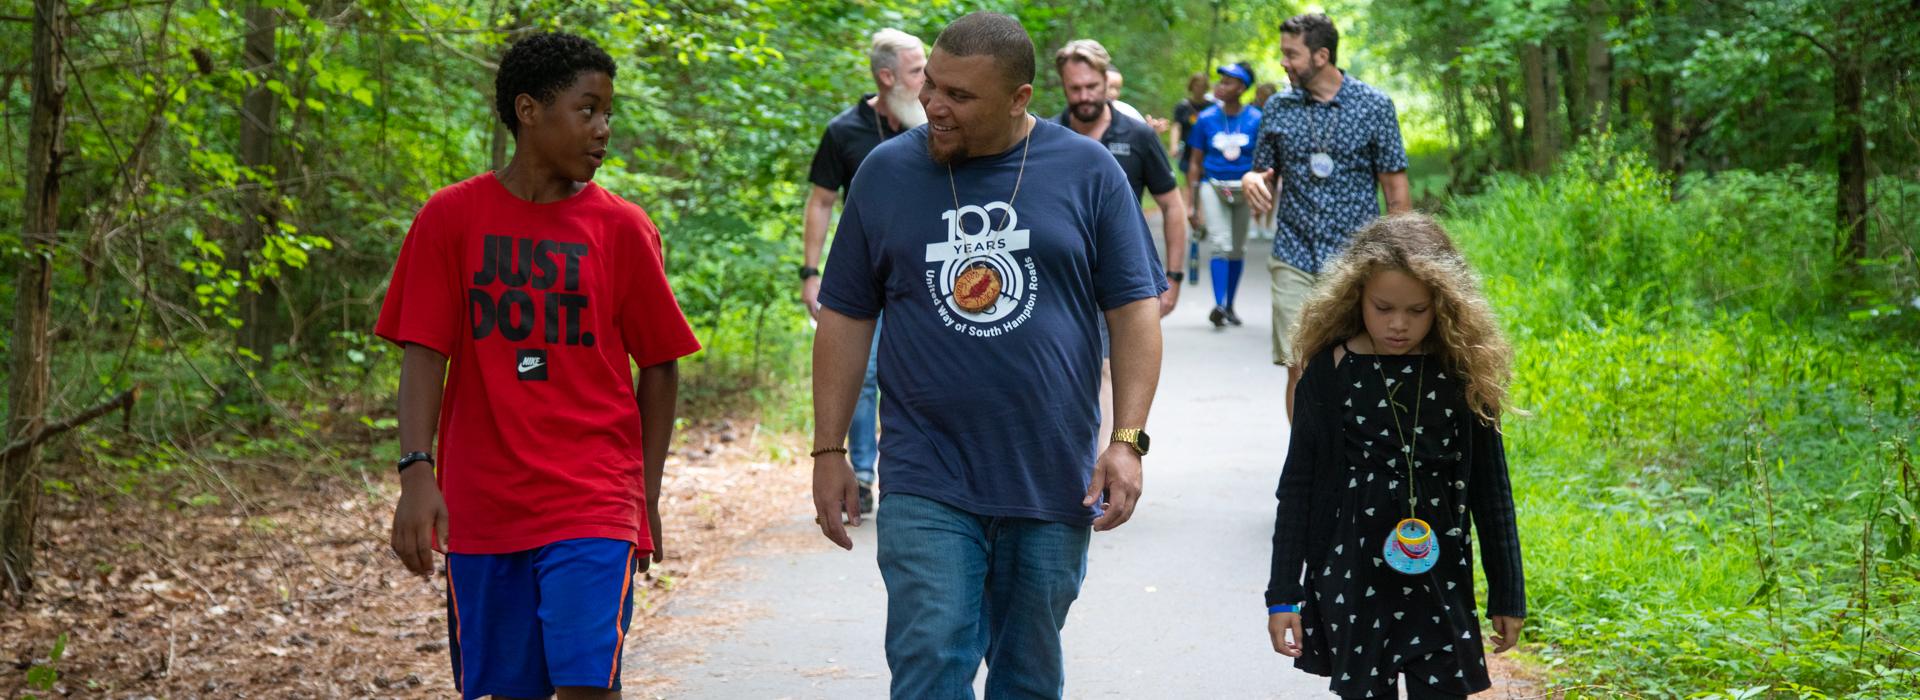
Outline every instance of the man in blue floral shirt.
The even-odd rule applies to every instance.
[[[1243,192],[1254,209],[1261,212],[1277,207],[1276,232],[1269,267],[1272,278],[1272,361],[1288,367],[1287,413],[1290,421],[1293,413],[1293,389],[1301,374],[1289,338],[1291,329],[1322,266],[1345,248],[1351,234],[1381,214],[1376,192],[1383,194],[1388,214],[1411,210],[1406,155],[1393,102],[1383,93],[1336,68],[1338,32],[1326,15],[1315,13],[1292,17],[1281,25],[1283,64],[1292,87],[1272,97],[1263,108],[1251,171],[1242,178]]]

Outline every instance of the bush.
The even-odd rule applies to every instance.
[[[1920,472],[1914,465],[1920,427],[1912,380],[1920,366],[1911,313],[1857,318],[1861,288],[1886,297],[1911,292],[1896,266],[1866,267],[1862,276],[1847,275],[1835,261],[1830,179],[1798,170],[1690,178],[1675,190],[1643,164],[1604,145],[1574,154],[1559,172],[1544,180],[1507,178],[1455,208],[1447,224],[1482,275],[1516,342],[1514,403],[1533,412],[1507,423],[1529,577],[1535,654],[1562,679],[1610,697],[1630,692],[1663,696],[1814,697],[1911,692],[1920,682],[1919,557]]]

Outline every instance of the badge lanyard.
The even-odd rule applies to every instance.
[[[1331,124],[1316,129],[1316,122],[1324,121],[1315,113],[1318,112],[1309,96],[1306,102],[1310,117],[1309,128],[1313,130],[1315,152],[1311,154],[1309,163],[1311,172],[1315,177],[1325,179],[1333,173],[1334,163],[1328,148],[1327,137],[1331,128]],[[1331,113],[1333,103],[1329,102],[1323,105],[1328,112],[1327,118],[1337,121],[1337,116]]]
[[[1424,365],[1426,357],[1422,355],[1418,369],[1415,405],[1411,418],[1412,431],[1402,427],[1400,420],[1403,405],[1393,399],[1396,391],[1376,360],[1375,369],[1380,375],[1388,395],[1386,400],[1396,431],[1402,442],[1402,456],[1406,461],[1409,498],[1408,516],[1397,523],[1383,545],[1384,560],[1394,570],[1407,575],[1423,574],[1432,569],[1439,558],[1439,547],[1431,526],[1427,522],[1416,517],[1415,509],[1417,502],[1414,440],[1419,432],[1419,416],[1424,396]]]
[[[1225,133],[1232,134],[1239,134],[1244,121],[1236,121],[1236,117],[1230,117],[1222,110],[1221,114],[1225,129]],[[1242,153],[1241,146],[1229,143],[1225,148],[1220,149],[1221,154],[1229,161],[1237,161]],[[1242,120],[1247,116],[1246,112],[1247,107],[1243,106],[1238,118]]]

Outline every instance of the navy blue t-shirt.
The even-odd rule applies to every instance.
[[[878,379],[881,391],[881,489],[929,498],[975,514],[1089,524],[1097,511],[1080,505],[1094,469],[1101,359],[1099,320],[1103,311],[1159,295],[1167,286],[1140,209],[1121,168],[1099,143],[1045,120],[1035,120],[1023,177],[1020,173],[1023,142],[1005,152],[961,161],[950,170],[928,157],[926,126],[882,143],[860,167],[836,232],[819,299],[826,308],[864,320],[886,313],[878,348]]]

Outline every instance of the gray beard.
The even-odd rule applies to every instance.
[[[927,117],[917,95],[897,88],[881,94],[881,101],[887,112],[892,115],[902,131],[913,129],[927,122]]]

